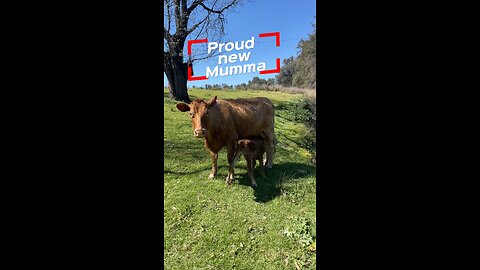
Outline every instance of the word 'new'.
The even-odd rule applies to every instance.
[[[226,63],[234,63],[237,61],[237,57],[240,62],[248,61],[250,56],[251,51],[247,53],[241,53],[228,55],[220,55],[218,59],[218,63],[220,65],[223,61],[226,65]]]

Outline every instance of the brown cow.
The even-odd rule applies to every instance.
[[[264,138],[253,138],[249,139],[242,139],[237,142],[237,146],[235,151],[234,162],[234,166],[242,154],[244,156],[247,163],[247,168],[248,174],[251,180],[253,188],[257,186],[254,176],[253,171],[256,165],[256,161],[259,161],[260,170],[263,177],[265,177],[263,158],[265,151],[265,142]]]
[[[225,145],[227,148],[227,158],[229,165],[228,174],[226,180],[227,184],[231,184],[234,179],[234,157],[236,144],[238,140],[250,137],[264,137],[266,141],[266,160],[265,165],[269,168],[273,166],[274,143],[275,139],[274,128],[274,107],[272,103],[269,99],[262,97],[243,99],[217,100],[216,96],[208,101],[201,99],[196,99],[189,104],[179,103],[176,106],[180,111],[185,112],[189,111],[192,118],[193,134],[196,138],[205,138],[205,146],[211,152],[212,160],[212,171],[208,178],[214,178],[217,174],[217,165],[218,153]]]

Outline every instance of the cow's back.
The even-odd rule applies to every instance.
[[[274,126],[274,107],[272,103],[269,99],[261,97],[256,98],[242,99],[237,99],[217,100],[224,114],[227,114],[229,119],[226,121],[232,122],[239,138],[246,138],[248,137],[262,135],[262,132],[273,130]]]

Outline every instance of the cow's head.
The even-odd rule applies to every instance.
[[[216,100],[217,96],[215,96],[208,101],[201,99],[196,99],[189,104],[183,103],[179,103],[176,105],[177,109],[183,112],[189,112],[192,119],[192,123],[193,131],[194,136],[198,138],[202,138],[206,136],[208,131],[207,129],[207,125],[209,118],[209,109],[216,104]]]

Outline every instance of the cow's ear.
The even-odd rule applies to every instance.
[[[185,112],[190,111],[190,107],[187,104],[183,103],[178,103],[176,106],[178,110],[183,111],[181,112]]]
[[[217,96],[215,96],[209,100],[208,105],[210,107],[216,104],[216,102]]]

